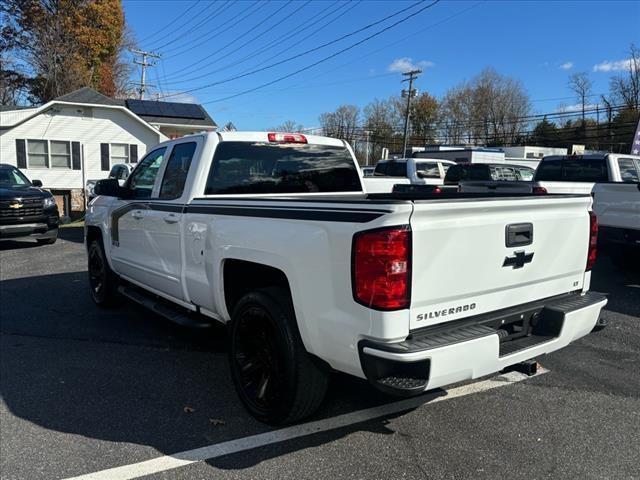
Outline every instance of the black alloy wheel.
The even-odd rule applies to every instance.
[[[249,412],[259,420],[269,424],[278,425],[292,423],[311,415],[320,405],[326,393],[329,374],[307,353],[300,336],[289,292],[279,286],[250,292],[240,299],[234,309],[229,336],[229,357],[232,378],[238,395]]]

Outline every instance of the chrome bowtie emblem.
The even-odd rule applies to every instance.
[[[24,205],[19,201],[14,201],[13,203],[9,204],[9,208],[16,209],[18,209],[22,207]]]

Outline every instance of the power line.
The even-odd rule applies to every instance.
[[[190,23],[195,20],[201,19],[203,14],[215,4],[212,2],[207,4],[204,8],[200,10],[192,16],[188,18],[183,22],[179,25],[174,23],[170,24],[165,30],[169,30],[165,34],[153,41],[152,45],[164,41],[168,38],[171,38],[176,32],[180,32],[184,31],[186,26]],[[197,2],[198,4],[201,2]]]
[[[265,56],[266,60],[253,67],[260,66],[282,55],[282,52],[274,56],[266,56],[264,53],[274,48],[280,41],[287,40],[302,32],[299,28],[312,21],[316,23],[337,12],[349,4],[345,2],[341,4],[338,8],[325,15],[318,18],[318,15],[322,15],[325,11],[341,1],[337,0],[324,9],[303,22],[297,25],[292,29],[263,46],[254,50],[250,53],[240,59],[199,76],[172,82],[172,84],[182,83],[199,79],[217,72],[231,68],[259,55]],[[187,72],[181,70],[181,75],[190,74],[217,63],[221,59],[214,59],[213,61]],[[344,13],[346,13],[362,1],[360,0],[351,5]],[[213,54],[205,56],[201,61],[211,57]],[[332,22],[333,20],[323,25],[322,29]],[[300,43],[310,36],[308,36],[298,41]],[[191,65],[198,65],[198,61]],[[175,74],[171,77],[177,77]]]
[[[219,27],[215,23],[207,26],[211,27],[208,32],[198,37],[167,49],[163,49],[163,55],[167,58],[171,58],[176,57],[188,52],[193,51],[193,49],[207,42],[210,38],[214,38],[220,34]],[[238,0],[226,0],[225,3],[215,10],[216,20],[229,10]],[[253,4],[241,12],[242,15],[253,6]],[[180,51],[171,55],[167,55],[168,53],[177,51],[178,49]],[[193,44],[197,41],[203,39],[205,39],[199,43]],[[189,33],[190,34],[194,32],[193,28]],[[247,15],[246,18],[251,15]],[[175,43],[175,41],[169,43]]]
[[[187,29],[182,33],[175,38],[155,47],[156,50],[161,50],[168,45],[170,45],[175,42],[190,35],[194,32],[199,29],[207,23],[217,12],[214,8],[214,11],[210,12],[206,15],[198,22],[194,25]],[[218,0],[214,0],[201,12],[203,12],[214,7]]]
[[[424,0],[420,0],[419,2],[415,3],[384,18],[319,46],[264,67],[231,77],[223,80],[199,87],[186,90],[180,93],[188,93],[232,81],[272,68],[313,52],[340,41],[370,28],[402,13],[424,2]],[[425,6],[377,32],[331,55],[281,78],[250,90],[254,91],[299,73],[349,50],[381,34],[411,18],[421,13],[425,10],[437,4],[441,0],[435,0],[426,6]],[[250,92],[248,91],[227,98],[232,98]],[[215,101],[227,100],[226,98]]]
[[[314,30],[296,42],[297,44],[301,44],[305,41],[336,21],[339,17],[344,18],[346,14],[361,4],[363,0],[356,0],[358,1],[346,2],[338,8],[324,17],[317,19],[316,23],[331,15],[338,13],[335,18],[330,19],[328,22],[320,25]],[[290,47],[284,47],[281,52],[256,64],[251,68],[256,68],[261,66],[280,57],[287,52]],[[340,13],[340,11],[343,7],[348,5],[350,7]],[[295,36],[294,34],[286,38],[287,40]],[[240,72],[241,73],[245,73],[251,69]]]
[[[279,21],[262,32],[256,35],[234,49],[226,53],[225,57],[233,54],[265,35],[287,20],[309,4],[312,0],[308,0],[302,4],[296,9],[292,11],[287,15],[282,17]],[[210,56],[213,56],[219,53],[236,41],[244,37],[245,36],[240,36],[213,52]],[[208,76],[211,73],[206,73],[190,79],[173,82],[173,84],[187,82]],[[290,3],[294,0],[290,0],[273,14],[274,17]],[[207,65],[212,65],[222,60],[224,57],[218,57]],[[267,17],[256,26],[254,26],[252,30],[257,28],[271,18]]]
[[[175,24],[175,22],[181,18],[199,4],[201,0],[197,0],[179,15],[175,18],[171,18],[173,19],[165,25],[161,27],[157,28],[155,32],[139,41],[141,43],[145,42],[164,31],[166,28],[171,27]]]

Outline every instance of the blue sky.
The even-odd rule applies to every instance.
[[[241,130],[265,129],[291,119],[308,127],[318,126],[318,115],[347,102],[363,107],[371,100],[397,94],[402,87],[400,70],[411,65],[421,66],[423,73],[417,82],[418,88],[439,98],[451,87],[469,79],[488,66],[522,81],[529,94],[535,113],[551,112],[576,103],[567,87],[567,79],[572,72],[589,72],[595,94],[607,92],[609,78],[621,68],[631,42],[640,45],[640,1],[442,1],[400,24],[351,49],[298,74],[250,93],[225,100],[229,96],[244,92],[299,70],[366,38],[432,2],[380,1],[351,2],[291,0],[260,2],[249,0],[190,1],[124,0],[125,16],[142,49],[160,52],[162,57],[148,73],[148,79],[168,101],[196,101],[202,103],[219,125],[231,121]],[[336,43],[305,55],[301,54],[413,5],[406,12]],[[226,81],[241,73],[265,67],[292,57],[290,61],[242,78]]]

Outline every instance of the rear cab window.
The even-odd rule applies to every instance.
[[[457,164],[459,165],[452,165],[448,170],[444,179],[449,182],[456,182],[470,180],[490,180],[494,179],[488,165],[484,164],[471,164],[463,165]]]
[[[226,141],[217,145],[207,180],[205,194],[249,194],[290,193],[363,192],[356,165],[348,149],[342,146],[334,146],[311,144],[280,144],[256,142]]]
[[[406,177],[407,177],[407,163],[404,161],[401,162],[397,161],[384,161],[377,164],[374,172],[374,176]]]
[[[639,182],[640,174],[640,160],[635,160],[632,158],[618,158],[618,167],[620,172],[621,180],[624,182],[628,182],[635,183]]]
[[[535,178],[536,181],[556,181],[579,182],[607,182],[609,179],[606,160],[604,157],[589,158],[581,157],[550,157],[541,161],[536,171]]]

